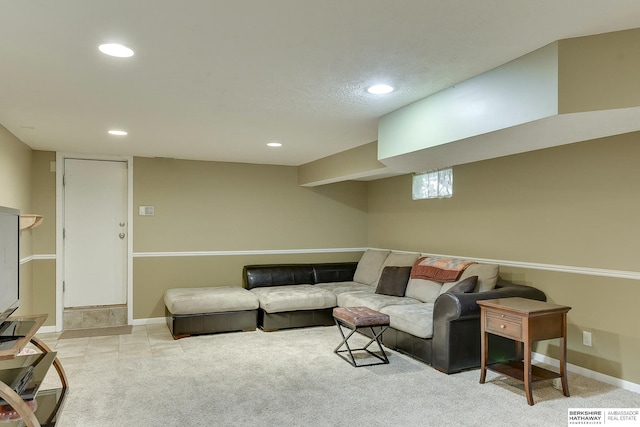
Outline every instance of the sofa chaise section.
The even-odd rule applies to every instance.
[[[199,288],[173,288],[165,291],[164,298],[167,324],[172,335],[176,339],[194,335],[223,332],[256,330],[257,320],[258,298],[252,293],[240,287],[201,287]]]

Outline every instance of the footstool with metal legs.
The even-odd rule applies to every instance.
[[[345,308],[333,308],[333,317],[343,340],[333,352],[338,355],[355,367],[368,366],[390,363],[381,344],[382,335],[389,326],[389,316],[374,310],[367,307],[345,307]],[[349,338],[360,328],[370,328],[373,337],[363,348],[351,348],[348,342]],[[370,355],[380,360],[380,362],[361,364],[357,364],[353,352],[364,351]],[[368,347],[374,342],[376,342],[380,351],[380,355],[369,350]],[[345,336],[343,331],[343,327],[350,329],[350,332]],[[374,329],[374,327],[379,327],[378,333]],[[348,358],[341,353],[348,353]],[[341,350],[343,346],[347,348]]]

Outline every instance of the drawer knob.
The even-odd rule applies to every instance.
[[[500,327],[502,329],[506,328],[507,327],[503,324],[501,324]]]

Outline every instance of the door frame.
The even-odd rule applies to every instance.
[[[64,268],[64,246],[63,237],[64,215],[64,193],[63,182],[65,159],[70,159],[126,162],[127,166],[127,279],[127,321],[129,325],[133,324],[133,156],[107,155],[83,154],[56,152],[56,159],[56,274],[56,314],[55,331],[63,331],[63,321],[64,303],[63,290]]]

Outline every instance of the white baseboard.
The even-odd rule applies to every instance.
[[[155,318],[151,318],[133,319],[131,323],[132,325],[136,326],[140,325],[157,324],[166,323],[166,318],[164,317],[157,317]]]
[[[166,317],[159,317],[155,318],[133,319],[130,325],[136,325],[159,324],[166,323]],[[41,326],[37,333],[48,333],[61,332],[63,329],[57,330],[56,326]]]
[[[634,383],[614,377],[594,371],[575,365],[567,363],[567,368],[569,372],[571,372],[612,385],[616,387],[634,392],[640,394],[640,384]],[[559,360],[534,352],[532,355],[532,359],[536,361],[554,366],[558,366]]]
[[[38,329],[37,333],[52,333],[57,332],[56,330],[56,326],[54,325],[52,326],[42,326]]]

